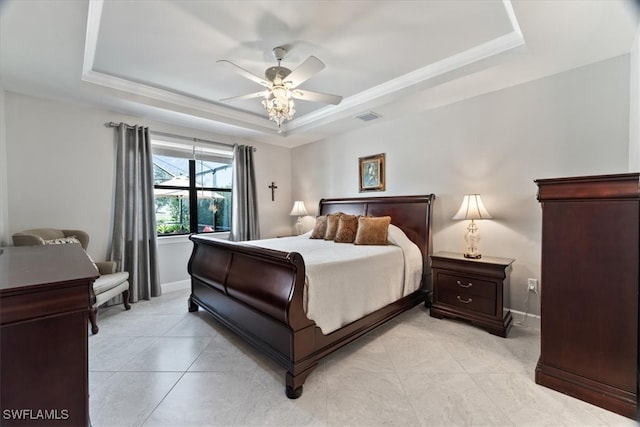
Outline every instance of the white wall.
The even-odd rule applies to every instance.
[[[5,92],[1,84],[0,83],[0,247],[9,245],[10,239],[8,228],[8,194],[7,171],[6,140],[5,123],[6,123]]]
[[[461,251],[465,223],[450,220],[465,193],[480,192],[494,220],[480,223],[483,254],[517,258],[512,275],[511,306],[523,312],[526,277],[540,277],[540,207],[536,200],[535,178],[626,172],[631,166],[630,117],[630,72],[638,53],[595,64],[387,123],[363,125],[363,129],[291,150],[257,143],[256,162],[262,237],[270,237],[291,233],[295,219],[288,216],[293,200],[303,200],[313,215],[320,197],[358,196],[357,158],[383,152],[387,154],[387,191],[378,195],[436,193],[434,212],[434,250]],[[227,142],[236,142],[203,132],[93,108],[6,92],[0,119],[0,130],[6,130],[6,178],[8,222],[5,237],[22,229],[36,227],[77,227],[89,231],[92,238],[89,253],[97,260],[106,258],[110,240],[114,158],[114,130],[103,125],[109,121],[145,124],[155,130]],[[172,238],[160,244],[161,282],[168,283],[188,279],[185,266],[191,246],[189,240]],[[268,186],[273,180],[278,186],[274,203]]]
[[[104,127],[104,123],[112,118],[97,110],[51,102],[7,92],[5,102],[8,173],[8,186],[9,230],[10,234],[24,229],[42,227],[67,228],[78,228],[88,231],[91,237],[89,252],[94,259],[101,260],[106,258],[108,237],[111,224],[111,207],[113,192],[113,170],[114,152],[113,131]]]
[[[629,172],[640,172],[640,23],[636,32],[636,36],[631,50],[630,61],[630,92],[631,96],[630,103],[629,141]]]
[[[108,121],[147,125],[153,130],[229,143],[246,141],[234,141],[209,133],[124,115],[105,110],[27,96],[6,91],[4,112],[6,130],[8,210],[8,236],[23,229],[39,227],[78,228],[90,232],[91,240],[88,252],[96,260],[106,259],[109,248],[112,223],[112,204],[114,183],[115,135],[114,129],[103,126]],[[290,149],[257,143],[250,143],[258,148],[255,156],[261,230],[263,237],[269,237],[291,232],[291,220],[288,214],[292,204],[290,196]],[[159,244],[161,283],[168,283],[187,279],[186,264],[191,248],[191,242],[184,237]],[[274,180],[278,186],[275,203],[271,201],[271,192],[268,186]]]
[[[358,197],[358,157],[386,152],[387,172],[387,191],[373,194],[383,196],[433,193],[437,196],[433,213],[434,251],[462,251],[465,222],[451,220],[465,193],[480,193],[487,208],[495,220],[480,222],[482,254],[516,259],[511,277],[511,308],[525,311],[526,278],[540,278],[540,261],[541,209],[536,199],[537,187],[533,181],[538,178],[627,172],[629,145],[629,55],[599,63],[390,122],[371,123],[360,130],[294,149],[292,155],[293,198],[302,200],[317,213],[317,201],[323,197]],[[540,313],[536,302],[531,310]]]

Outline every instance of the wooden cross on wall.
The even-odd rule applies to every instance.
[[[275,189],[279,188],[274,184],[276,183],[272,182],[271,181],[271,185],[267,188],[270,188],[272,193],[272,201],[275,201]]]

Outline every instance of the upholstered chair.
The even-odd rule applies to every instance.
[[[92,333],[97,334],[99,330],[97,323],[97,308],[118,294],[122,294],[123,303],[126,311],[130,309],[129,298],[129,284],[128,280],[129,276],[129,272],[115,272],[116,263],[112,261],[94,263],[100,275],[95,281],[93,285],[94,293],[96,297],[96,301],[91,308],[89,315]],[[30,246],[52,244],[79,243],[85,251],[89,243],[89,235],[85,231],[79,230],[67,230],[47,228],[25,230],[12,236],[14,246]]]

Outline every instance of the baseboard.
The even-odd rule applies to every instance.
[[[161,285],[161,289],[162,293],[175,291],[182,290],[186,290],[190,288],[190,279],[186,279],[184,280],[178,281],[162,284]]]
[[[536,383],[592,404],[632,419],[637,419],[638,415],[638,399],[637,391],[631,391],[627,389],[621,389],[611,385],[602,383],[589,378],[584,377],[565,370],[559,369],[544,363],[541,358],[536,367],[535,374],[535,379]]]
[[[522,327],[523,326],[539,329],[541,328],[541,319],[540,315],[526,314],[526,321],[525,318],[525,313],[523,312],[511,309],[512,314],[513,318],[513,325]]]

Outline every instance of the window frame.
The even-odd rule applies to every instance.
[[[214,231],[199,231],[198,212],[198,191],[206,191],[224,193],[229,193],[230,198],[226,199],[231,201],[232,188],[198,186],[197,179],[197,162],[202,160],[225,164],[232,168],[233,151],[229,150],[210,149],[204,147],[196,146],[152,140],[152,157],[157,155],[176,158],[185,158],[188,162],[188,170],[189,186],[169,186],[154,183],[153,189],[183,190],[188,192],[189,210],[189,230],[185,232],[160,233],[156,226],[156,234],[158,238],[177,236],[183,236],[196,233],[200,234],[205,233],[228,233],[231,229],[231,218],[229,213],[229,225],[228,229],[216,230],[214,226]],[[156,198],[154,193],[154,208]],[[190,151],[191,156],[187,155]]]

